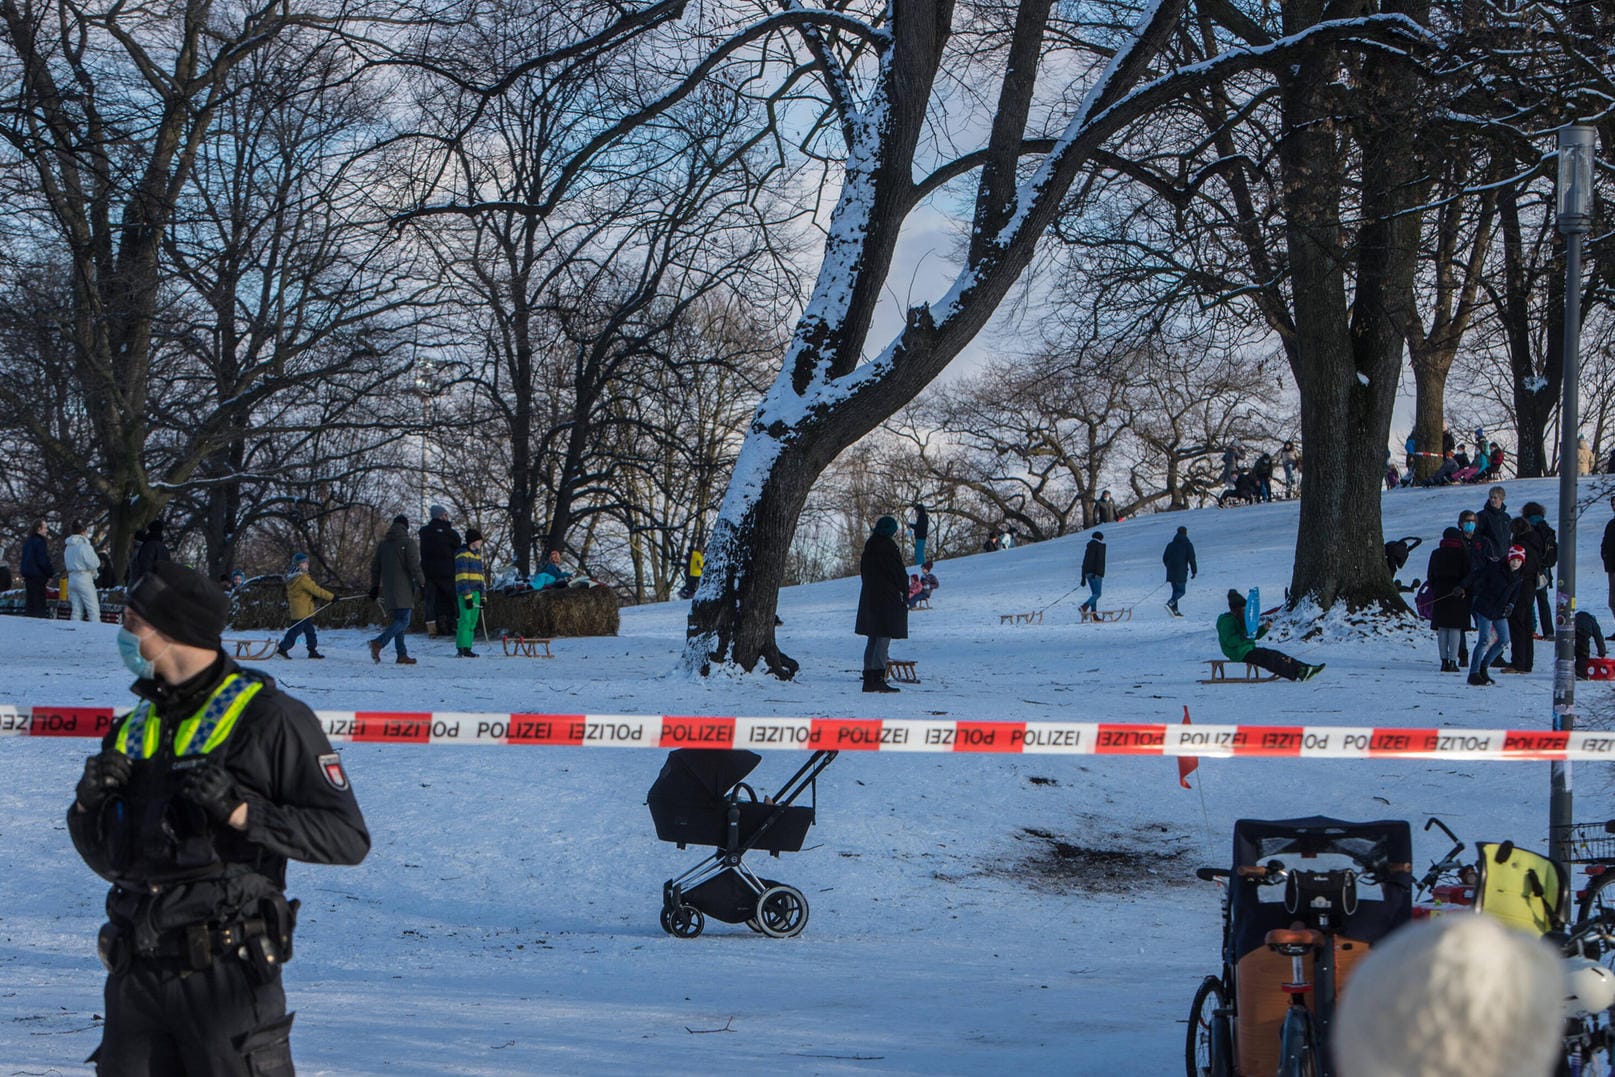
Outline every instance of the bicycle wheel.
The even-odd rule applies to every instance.
[[[1218,976],[1207,976],[1197,990],[1192,1003],[1186,1039],[1186,1077],[1232,1077],[1231,1045],[1226,1014],[1228,999],[1226,988]]]
[[[1303,1007],[1292,1005],[1285,1018],[1281,1031],[1280,1064],[1277,1077],[1318,1077],[1320,1070],[1316,1038],[1310,1012]]]
[[[1615,869],[1610,869],[1590,880],[1586,890],[1578,905],[1576,922],[1578,926],[1591,918],[1609,912],[1609,918],[1606,922],[1615,927]]]

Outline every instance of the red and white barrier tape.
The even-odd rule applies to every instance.
[[[1006,722],[905,719],[702,717],[646,715],[512,714],[441,712],[316,712],[332,743],[474,744],[672,749],[680,747],[903,752],[965,752],[1030,754],[1480,760],[1615,760],[1615,734],[1592,731],[1575,732],[1363,727],[1185,725],[1162,723]],[[0,736],[103,737],[121,709],[77,707],[0,707]]]

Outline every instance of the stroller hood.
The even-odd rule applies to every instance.
[[[647,800],[654,805],[657,801],[682,806],[697,806],[721,803],[730,789],[753,771],[762,760],[759,754],[745,750],[707,749],[676,749],[670,753],[648,793]]]

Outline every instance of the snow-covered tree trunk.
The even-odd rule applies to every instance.
[[[822,68],[848,144],[841,193],[831,219],[820,275],[775,381],[754,416],[707,547],[707,567],[690,612],[683,666],[704,675],[719,663],[753,670],[761,660],[772,674],[789,678],[798,667],[774,642],[775,605],[797,519],[813,482],[833,458],[917,395],[980,330],[1021,273],[1075,177],[1108,135],[1149,112],[1155,96],[1132,92],[1175,25],[1182,0],[1154,2],[1075,109],[1061,137],[1039,147],[1043,155],[1024,182],[1021,170],[1030,151],[1027,127],[1051,0],[1024,0],[1017,12],[987,146],[915,180],[915,150],[928,128],[933,87],[952,30],[953,6],[949,0],[908,0],[893,4],[888,25],[867,28],[859,47],[875,46],[880,67],[861,100],[852,74],[814,31],[804,35]],[[872,360],[861,361],[873,316],[887,280],[902,223],[924,195],[947,180],[978,170],[977,206],[967,258],[948,293],[938,302],[911,308],[898,336]],[[1170,78],[1151,84],[1155,95],[1175,92]]]

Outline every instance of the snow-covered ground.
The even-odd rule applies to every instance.
[[[1325,814],[1354,819],[1443,817],[1463,836],[1540,846],[1546,823],[1547,765],[1315,760],[1205,760],[1187,792],[1170,758],[842,754],[820,781],[818,822],[803,852],[756,865],[808,894],[812,917],[802,937],[778,942],[718,923],[692,942],[665,937],[657,923],[661,884],[701,855],[656,842],[643,800],[662,754],[615,749],[350,745],[343,754],[375,840],[360,868],[292,867],[290,892],[304,901],[296,960],[286,970],[298,1065],[304,1074],[979,1073],[1174,1074],[1180,1071],[1185,1014],[1198,979],[1218,964],[1218,891],[1192,879],[1198,863],[1226,864],[1234,819]],[[1280,646],[1328,669],[1308,684],[1199,686],[1227,589],[1257,587],[1272,606],[1288,581],[1297,504],[1161,515],[1109,526],[1105,606],[1137,605],[1129,623],[1079,625],[1076,594],[1051,607],[1043,626],[1000,625],[999,614],[1044,606],[1074,586],[1086,535],[938,564],[942,587],[893,656],[916,660],[924,683],[884,698],[859,693],[854,579],[795,588],[782,595],[782,642],[804,669],[794,684],[754,676],[693,682],[673,673],[684,630],[679,604],[625,610],[619,638],[558,641],[556,660],[453,658],[451,641],[410,640],[419,666],[372,665],[359,632],[321,633],[327,660],[262,663],[315,709],[799,715],[1176,722],[1187,704],[1195,722],[1545,728],[1550,720],[1551,644],[1539,644],[1537,671],[1482,690],[1439,672],[1433,636],[1397,630],[1378,640],[1323,638]],[[88,741],[1,738],[0,756],[0,1073],[82,1074],[98,1036],[102,974],[93,952],[104,887],[76,858],[62,822]],[[0,618],[1,702],[22,706],[127,703],[111,627]],[[1385,535],[1425,537],[1401,578],[1418,577],[1441,529],[1485,500],[1483,487],[1386,494]],[[1201,564],[1177,621],[1164,612],[1160,552],[1178,524],[1187,525]],[[1599,497],[1584,516],[1579,562],[1585,606],[1609,624],[1597,547],[1608,512]],[[1578,817],[1615,816],[1605,773],[1577,769]],[[1534,497],[1556,518],[1556,481],[1509,483],[1511,511]],[[753,779],[778,784],[804,757],[769,752]],[[1582,683],[1583,704],[1608,711],[1609,685]],[[1446,850],[1420,836],[1420,863]]]

